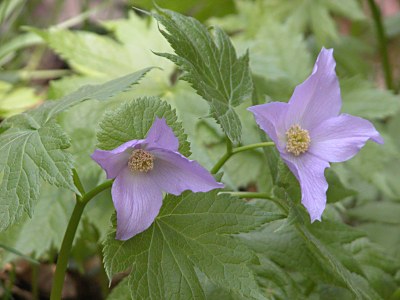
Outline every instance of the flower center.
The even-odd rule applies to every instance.
[[[129,169],[133,172],[137,171],[142,172],[147,172],[153,169],[154,156],[150,153],[142,149],[134,149],[132,153],[130,157],[129,156],[128,165]]]
[[[298,156],[301,154],[306,152],[309,148],[309,146],[311,141],[308,130],[303,129],[297,124],[294,125],[292,125],[286,133],[287,142],[286,146],[286,150],[296,156]]]

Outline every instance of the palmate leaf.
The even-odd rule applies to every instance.
[[[241,137],[241,125],[240,120],[233,108],[252,96],[253,86],[249,66],[249,56],[247,52],[243,57],[237,58],[236,52],[228,36],[218,27],[213,28],[213,35],[201,23],[196,20],[165,9],[158,8],[154,16],[167,30],[159,29],[177,54],[161,53],[155,53],[172,61],[184,72],[182,79],[189,82],[199,95],[209,102],[211,115],[215,118],[232,142],[239,142]]]
[[[207,193],[196,193],[186,192],[180,196],[174,196],[168,195],[164,200],[164,204],[157,218],[149,229],[127,241],[121,241],[115,240],[115,230],[110,233],[105,243],[104,252],[104,261],[107,274],[110,278],[116,273],[132,268],[129,278],[129,285],[132,299],[205,299],[205,295],[200,284],[196,269],[202,272],[214,283],[228,290],[243,296],[247,299],[264,299],[260,292],[253,275],[248,265],[254,258],[252,253],[238,241],[229,235],[241,232],[247,232],[264,223],[278,219],[280,215],[265,212],[245,203],[241,200],[225,195],[217,195],[218,191],[212,191]]]
[[[0,127],[0,231],[5,229],[20,218],[24,210],[30,217],[33,212],[33,207],[39,195],[40,178],[54,185],[71,190],[79,194],[73,183],[72,176],[73,161],[70,154],[65,151],[70,145],[69,139],[60,126],[55,122],[54,117],[71,107],[83,101],[91,99],[105,100],[120,92],[124,91],[141,79],[150,69],[145,69],[135,73],[110,81],[102,85],[83,87],[77,91],[57,101],[51,101],[31,111],[6,119]]]

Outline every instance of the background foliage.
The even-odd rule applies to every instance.
[[[254,200],[243,201],[226,195],[186,193],[179,197],[167,196],[159,217],[148,231],[124,243],[113,239],[113,208],[110,193],[104,193],[91,202],[85,211],[74,245],[71,269],[88,277],[87,260],[97,258],[96,283],[102,287],[103,298],[109,293],[108,280],[121,281],[113,275],[122,271],[125,278],[108,294],[108,299],[163,299],[340,299],[400,299],[400,181],[400,105],[399,88],[400,12],[384,19],[384,28],[388,35],[389,57],[393,79],[389,90],[383,76],[381,53],[368,1],[347,0],[157,1],[161,7],[177,11],[183,15],[154,7],[152,1],[118,2],[120,6],[107,1],[97,8],[82,5],[80,14],[68,17],[55,15],[38,23],[34,16],[44,9],[38,1],[7,1],[0,2],[0,118],[5,119],[0,126],[0,265],[11,272],[22,254],[49,265],[54,262],[73,207],[73,193],[76,189],[70,175],[74,166],[88,191],[105,180],[103,172],[88,156],[98,146],[109,150],[128,138],[143,138],[154,117],[163,115],[180,138],[180,151],[210,169],[225,151],[226,134],[234,143],[246,145],[265,139],[246,107],[272,100],[287,101],[296,86],[310,74],[313,62],[321,47],[333,47],[343,99],[342,111],[372,120],[385,139],[384,146],[368,143],[355,158],[341,164],[334,164],[326,174],[329,184],[327,209],[322,223],[309,224],[309,219],[299,201],[299,185],[272,150],[254,150],[236,155],[223,167],[223,180],[229,190],[265,192],[275,196],[276,201]],[[9,276],[1,283],[6,294],[14,283]],[[151,15],[131,9],[131,4],[149,11]],[[102,15],[108,9],[117,15]]]

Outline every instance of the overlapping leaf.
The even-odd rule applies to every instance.
[[[248,231],[264,223],[279,218],[277,215],[258,210],[238,199],[225,195],[217,196],[218,190],[206,193],[196,193],[186,192],[180,196],[174,196],[168,195],[164,200],[164,204],[158,216],[152,226],[144,232],[125,242],[115,240],[115,231],[111,232],[105,243],[104,254],[105,267],[110,279],[113,274],[132,268],[129,281],[132,299],[206,299],[195,270],[200,270],[214,283],[228,290],[243,296],[247,299],[263,299],[252,273],[247,264],[255,258],[250,251],[235,239],[228,235]]]
[[[200,96],[210,103],[211,114],[220,124],[223,130],[232,141],[236,142],[240,141],[241,133],[241,122],[233,108],[251,97],[253,87],[249,67],[249,57],[247,52],[243,57],[237,58],[236,52],[228,36],[218,26],[213,29],[213,36],[206,27],[196,20],[171,11],[159,8],[154,17],[166,28],[160,31],[169,42],[176,54],[162,53],[156,53],[171,60],[184,72],[182,79],[189,82]]]
[[[157,97],[143,97],[122,105],[119,109],[109,112],[100,123],[100,129],[97,134],[99,144],[99,148],[107,150],[113,149],[125,142],[135,139],[141,139],[145,138],[147,133],[154,121],[156,117],[165,118],[166,122],[173,130],[179,141],[179,152],[186,156],[190,156],[190,145],[186,140],[187,137],[183,130],[181,122],[177,122],[176,112],[168,104]]]

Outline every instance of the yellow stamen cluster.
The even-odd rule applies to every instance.
[[[301,154],[305,153],[309,148],[311,140],[309,134],[308,130],[303,129],[297,124],[293,125],[292,125],[286,133],[287,142],[286,146],[286,150],[296,156],[298,156]]]
[[[152,170],[154,165],[154,156],[150,153],[142,149],[134,149],[128,161],[128,165],[129,169],[133,172],[139,171],[140,172],[147,172]]]

